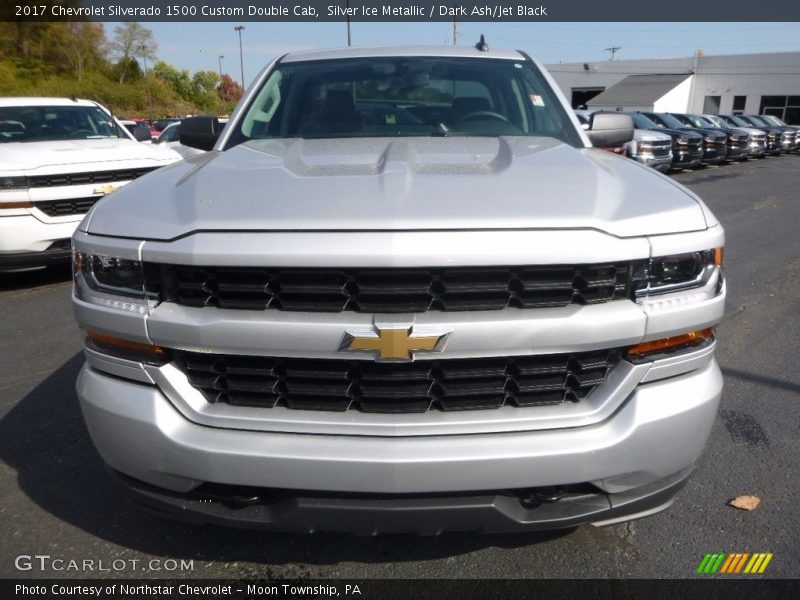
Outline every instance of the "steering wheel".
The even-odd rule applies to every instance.
[[[498,120],[505,123],[510,123],[509,119],[505,116],[499,113],[493,111],[485,110],[471,112],[465,115],[460,119],[460,122],[470,121],[475,120],[479,120],[487,118]]]

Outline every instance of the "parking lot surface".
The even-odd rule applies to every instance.
[[[674,178],[702,196],[726,229],[725,270],[728,283],[727,315],[719,328],[718,357],[727,379],[718,418],[697,470],[670,510],[643,520],[602,528],[587,526],[563,532],[511,535],[453,534],[430,538],[408,536],[284,535],[186,525],[151,515],[128,505],[111,483],[83,425],[73,385],[82,361],[80,333],[71,314],[68,267],[0,278],[0,476],[0,577],[141,577],[376,578],[691,577],[706,552],[774,552],[765,577],[797,577],[800,573],[800,378],[797,343],[800,338],[800,156],[790,155],[676,174]],[[68,560],[93,560],[92,569],[18,571],[14,564],[18,555],[45,555]],[[730,508],[726,502],[742,494],[757,494],[762,504],[752,512]],[[193,561],[184,571],[167,559]],[[98,571],[98,560],[106,567],[116,565],[122,568]]]

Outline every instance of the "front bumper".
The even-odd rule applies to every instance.
[[[673,151],[673,157],[672,168],[686,168],[693,169],[701,166],[703,159],[703,155],[702,150],[694,152],[690,152],[681,150]]]
[[[705,146],[703,154],[702,164],[707,164],[718,165],[725,162],[727,155],[727,148],[716,145],[714,146]]]
[[[738,160],[743,159],[747,157],[749,153],[748,146],[746,145],[729,145],[727,149],[726,160]]]
[[[767,153],[766,143],[751,142],[751,143],[748,147],[748,156],[757,157],[764,157]]]
[[[677,488],[669,478],[690,470],[702,450],[714,420],[722,388],[722,378],[714,357],[709,354],[702,368],[677,376],[639,385],[612,416],[599,423],[583,427],[470,435],[441,435],[398,437],[302,434],[213,428],[188,421],[155,386],[127,381],[84,365],[77,383],[82,411],[95,445],[108,465],[128,477],[128,483],[144,501],[193,513],[201,520],[249,523],[272,529],[316,529],[374,530],[388,512],[394,515],[380,531],[463,529],[476,511],[483,514],[470,529],[493,530],[537,529],[608,520],[623,515],[617,500],[630,499],[630,514],[664,507]],[[305,491],[292,494],[291,511],[270,507],[240,509],[203,501],[192,492],[206,484]],[[560,502],[539,512],[509,508],[509,500],[497,500],[504,490],[592,484],[599,492],[582,501]],[[353,494],[384,495],[377,511],[369,508],[374,497],[353,499]],[[661,486],[666,490],[654,503],[637,501]],[[428,514],[417,522],[401,515]],[[314,505],[320,509],[316,521],[309,512]],[[429,510],[431,501],[442,510]]]
[[[9,270],[20,270],[45,266],[50,264],[68,262],[70,257],[69,241],[83,215],[73,220],[48,223],[43,222],[31,215],[0,216],[0,271]]]
[[[671,154],[661,157],[657,157],[651,154],[640,153],[633,157],[636,161],[660,171],[665,172],[669,169],[673,161],[672,155]]]
[[[280,490],[232,490],[229,496],[173,493],[140,482],[113,471],[116,480],[134,503],[150,510],[187,521],[236,527],[298,532],[335,531],[369,535],[381,533],[415,533],[421,535],[434,535],[448,531],[513,532],[568,528],[590,523],[604,525],[651,515],[670,507],[675,494],[684,486],[691,472],[691,467],[664,479],[627,492],[612,494],[586,492],[563,495],[551,490],[484,492],[468,494],[389,497],[385,495],[322,495],[311,492]],[[554,494],[561,497],[543,499],[543,495]]]

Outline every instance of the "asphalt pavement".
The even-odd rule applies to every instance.
[[[800,156],[791,155],[681,173],[673,177],[704,198],[726,229],[725,269],[728,285],[727,315],[720,326],[718,355],[726,380],[719,415],[694,475],[671,509],[646,519],[603,528],[587,526],[559,533],[505,535],[451,534],[437,537],[385,536],[370,538],[327,534],[283,535],[183,524],[149,514],[129,505],[111,483],[83,425],[73,384],[82,362],[81,335],[71,313],[68,267],[0,278],[0,578],[88,577],[377,578],[696,577],[695,569],[706,552],[774,552],[764,577],[798,577],[800,571],[800,394]],[[741,494],[757,494],[762,504],[752,512],[734,509],[726,502]],[[22,572],[27,555],[51,556]],[[79,561],[77,569],[69,569],[70,560]]]

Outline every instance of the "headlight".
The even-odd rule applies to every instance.
[[[148,309],[156,304],[156,298],[148,294],[145,288],[144,268],[141,262],[117,257],[89,254],[73,250],[73,269],[75,294],[77,298],[86,302],[111,308],[144,314],[148,312]]]
[[[635,266],[633,275],[634,295],[637,303],[644,303],[655,297],[669,296],[670,299],[675,299],[675,295],[686,296],[683,300],[700,300],[712,297],[719,293],[722,287],[722,268],[723,248],[713,249],[670,256],[654,257]],[[686,295],[690,290],[697,290],[702,292],[696,299],[693,294]]]
[[[27,190],[29,186],[26,177],[4,177],[0,176],[0,190],[4,191],[19,190]]]
[[[26,177],[22,176],[18,177],[8,177],[0,176],[0,209],[23,208],[30,208],[32,205],[29,198],[28,193],[29,186]]]
[[[713,136],[711,135],[707,135],[703,137],[706,142],[712,143],[716,141],[716,138]]]

